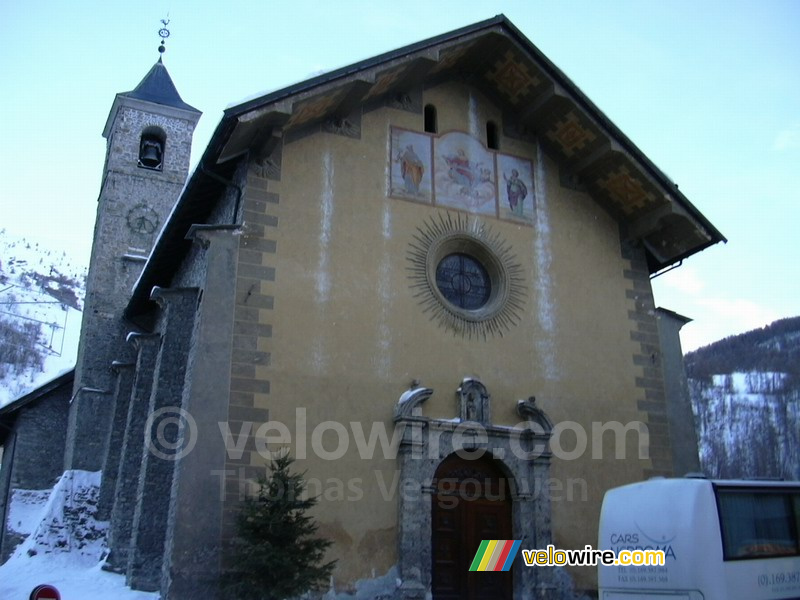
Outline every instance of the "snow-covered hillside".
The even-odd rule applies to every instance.
[[[74,263],[65,253],[25,239],[12,237],[4,230],[0,230],[0,406],[28,392],[73,367],[77,353],[84,296],[86,269]]]
[[[701,380],[689,380],[690,388],[699,434],[701,467],[707,475],[717,478],[767,477],[800,480],[800,393],[790,385],[791,380],[787,374],[770,372],[749,372],[715,375],[711,383]]]
[[[761,477],[800,480],[800,317],[775,322],[767,327],[722,340],[686,355],[686,363],[690,392],[699,437],[701,469],[709,476],[720,478],[748,478]]]

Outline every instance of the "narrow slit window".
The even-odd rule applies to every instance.
[[[427,104],[424,108],[424,131],[430,133],[438,133],[437,111],[435,106],[431,104]]]
[[[487,121],[486,127],[487,137],[487,146],[489,149],[498,150],[499,148],[499,139],[498,135],[497,124],[493,121]]]

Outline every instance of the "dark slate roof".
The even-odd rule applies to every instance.
[[[186,103],[182,100],[166,68],[159,56],[159,59],[137,86],[134,90],[119,94],[120,96],[137,99],[199,113],[200,111]]]
[[[7,436],[12,429],[15,421],[21,409],[45,397],[50,393],[62,387],[72,387],[74,380],[75,369],[73,368],[66,372],[45,383],[39,387],[1,407],[0,408],[0,446],[6,443]]]
[[[0,407],[0,418],[14,413],[21,408],[37,400],[46,394],[65,385],[72,386],[74,379],[75,369],[73,368],[57,376],[36,388],[30,392],[13,400],[4,406]]]

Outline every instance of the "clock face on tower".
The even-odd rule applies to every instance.
[[[127,225],[132,232],[142,234],[151,234],[155,232],[159,224],[159,218],[157,213],[150,207],[145,204],[138,204],[131,209],[127,215]]]

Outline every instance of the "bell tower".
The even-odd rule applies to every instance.
[[[116,94],[102,134],[107,141],[106,156],[98,203],[78,353],[65,456],[65,469],[101,470],[112,412],[114,375],[111,369],[113,361],[125,358],[131,352],[124,340],[132,326],[123,322],[122,315],[132,289],[156,241],[161,228],[178,198],[188,175],[192,135],[202,113],[182,100],[160,56],[158,60],[133,91]],[[159,51],[163,55],[165,38],[170,34],[166,27],[158,32],[162,39]]]

